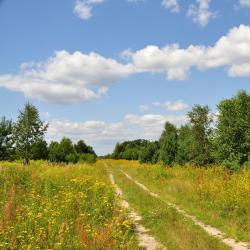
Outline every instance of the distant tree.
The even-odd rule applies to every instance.
[[[192,129],[191,129],[190,125],[186,125],[188,124],[181,126],[178,130],[177,149],[176,158],[176,162],[179,164],[184,164],[190,161],[191,157],[191,147],[193,143]]]
[[[177,149],[177,130],[175,126],[169,122],[166,122],[164,130],[160,138],[160,142],[159,159],[161,161],[165,164],[172,164],[175,160]]]
[[[61,161],[66,162],[67,162],[67,155],[74,154],[75,152],[72,141],[68,138],[64,137],[60,142],[59,149],[60,147]]]
[[[190,120],[193,138],[190,151],[192,155],[190,157],[193,162],[199,165],[203,165],[206,164],[211,163],[212,159],[211,154],[211,145],[210,138],[212,131],[211,126],[212,120],[208,106],[195,105],[192,110],[193,111],[188,112],[188,116]]]
[[[47,142],[45,140],[41,139],[38,140],[38,141],[31,145],[31,153],[32,157],[30,157],[34,160],[47,160],[48,158],[48,151]]]
[[[0,121],[0,160],[9,160],[12,158],[14,150],[14,143],[12,134],[13,126],[12,121],[8,120],[4,117],[2,117]]]
[[[242,164],[250,158],[250,95],[244,91],[240,91],[237,95],[232,98],[221,101],[218,105],[218,111],[217,125],[214,142],[215,150],[214,154],[217,161],[221,162],[226,160],[235,161]]]
[[[159,142],[155,141],[157,142],[148,142],[147,146],[142,148],[140,152],[139,161],[142,163],[156,163],[158,161],[159,155]]]
[[[13,133],[15,141],[17,152],[19,157],[23,160],[25,164],[28,164],[30,159],[32,158],[32,154],[31,149],[33,144],[44,138],[44,135],[48,127],[48,124],[43,123],[40,119],[39,117],[39,113],[36,107],[29,103],[27,103],[22,111],[19,111],[19,115],[16,124],[15,124]]]
[[[79,140],[74,146],[74,147],[76,151],[76,152],[80,154],[81,153],[89,153],[89,146],[87,146],[85,142],[83,140]]]
[[[52,141],[49,146],[48,149],[48,157],[49,161],[54,162],[63,162],[63,156],[60,149],[60,144],[58,142]]]
[[[94,154],[94,155],[96,154],[92,147],[87,145],[83,140],[81,140],[77,142],[74,146],[75,151],[79,154]]]
[[[122,154],[123,153],[125,148],[123,144],[117,143],[115,147],[114,152],[112,154],[112,158],[115,159],[120,159]]]

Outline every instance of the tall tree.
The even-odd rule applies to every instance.
[[[193,111],[188,112],[188,116],[190,120],[192,130],[192,134],[193,138],[191,146],[191,160],[195,163],[199,165],[207,164],[211,162],[212,158],[211,157],[211,149],[210,136],[212,132],[211,126],[212,120],[213,122],[208,106],[195,105],[192,110]]]
[[[180,164],[184,164],[190,161],[191,153],[191,146],[193,143],[192,129],[191,129],[190,125],[186,124],[186,125],[181,126],[178,130],[177,150],[176,158],[176,162]]]
[[[239,164],[241,164],[248,160],[250,156],[250,95],[244,91],[240,91],[237,95],[232,98],[221,101],[218,105],[218,114],[216,134],[214,142],[215,142],[215,156],[217,161],[221,162],[228,159],[238,161]]]
[[[19,113],[17,121],[14,127],[14,129],[13,133],[15,141],[17,152],[21,159],[25,162],[23,163],[28,164],[30,159],[32,158],[32,145],[36,143],[44,138],[44,135],[48,127],[48,125],[41,121],[39,117],[39,113],[37,109],[33,104],[27,103],[25,106],[23,110],[19,111]]]
[[[40,139],[32,145],[31,146],[31,151],[32,159],[35,160],[47,160],[48,156],[48,151],[47,142],[44,140]]]
[[[13,153],[13,143],[14,145],[12,133],[13,126],[12,121],[8,120],[4,117],[2,117],[0,121],[0,160],[9,160],[11,157]]]
[[[169,122],[166,122],[164,130],[160,138],[160,143],[159,160],[163,162],[165,164],[172,164],[174,161],[176,156],[177,146],[177,130],[175,126]]]

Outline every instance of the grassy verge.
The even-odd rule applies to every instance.
[[[29,166],[24,167],[17,163],[0,163],[2,169],[0,173],[0,249],[94,249],[137,249],[137,243],[134,234],[133,224],[129,220],[126,214],[118,210],[114,193],[113,187],[109,184],[107,174],[103,166],[100,162],[95,165],[83,165],[51,166],[46,163],[38,162],[34,162]]]
[[[113,168],[115,178],[118,185],[123,191],[125,198],[131,205],[143,218],[142,222],[151,232],[157,239],[167,246],[167,248],[171,250],[183,249],[187,250],[200,249],[198,250],[231,249],[213,237],[208,236],[205,232],[191,222],[187,220],[174,209],[169,207],[164,203],[155,198],[152,197],[125,177],[119,170],[118,168]]]
[[[194,215],[205,223],[215,226],[230,236],[242,241],[250,242],[250,180],[250,170],[243,170],[234,174],[230,174],[217,166],[209,168],[195,168],[190,166],[184,167],[177,166],[170,168],[164,168],[158,165],[141,165],[135,162],[118,161],[120,162],[113,162],[113,165],[118,165],[134,178],[141,182],[164,199],[179,205],[181,208]]]

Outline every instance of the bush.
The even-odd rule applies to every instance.
[[[75,151],[74,153],[71,153],[67,155],[66,156],[65,158],[68,163],[74,163],[74,164],[78,162],[79,160],[79,153],[78,155]]]
[[[97,158],[98,157],[94,154],[80,154],[79,157],[79,162],[94,163],[96,162]]]

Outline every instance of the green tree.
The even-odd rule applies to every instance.
[[[8,120],[4,117],[2,117],[0,121],[0,160],[9,160],[12,158],[14,150],[13,143],[14,145],[12,133],[13,127],[12,121]]]
[[[13,135],[14,135],[15,142],[18,155],[23,160],[25,164],[28,164],[30,159],[32,158],[32,154],[31,149],[33,144],[44,138],[44,135],[48,127],[48,124],[43,123],[40,119],[39,117],[39,113],[37,109],[33,104],[27,103],[24,108],[23,110],[19,111],[19,113],[17,121],[14,127]]]
[[[141,163],[156,163],[158,161],[159,155],[159,142],[157,141],[155,142],[148,142],[147,146],[142,148],[140,152],[139,159]]]
[[[177,150],[177,130],[175,126],[169,122],[166,122],[164,130],[160,138],[160,143],[159,160],[163,162],[164,164],[168,164],[169,165],[173,163],[175,159]]]
[[[47,142],[45,140],[41,139],[38,140],[38,141],[31,145],[31,151],[32,159],[35,160],[47,160],[48,158],[48,151]]]
[[[74,154],[75,152],[74,147],[72,141],[68,138],[64,137],[60,142],[59,149],[60,149],[60,153],[61,157],[60,157],[62,162],[68,162],[67,159],[67,155]]]
[[[63,157],[61,152],[60,149],[60,145],[59,143],[55,141],[51,141],[51,142],[48,148],[48,159],[52,162],[61,162],[63,161]]]
[[[95,154],[95,153],[92,147],[87,145],[83,140],[79,140],[74,146],[75,151],[80,154]]]
[[[190,120],[192,132],[193,139],[191,145],[190,151],[191,155],[190,156],[190,160],[199,165],[207,164],[211,163],[212,160],[211,155],[211,144],[210,139],[212,131],[211,126],[212,120],[208,106],[195,105],[192,110],[193,111],[188,112],[188,116]]]
[[[217,161],[221,162],[225,160],[235,161],[242,165],[250,156],[250,96],[244,91],[240,91],[237,95],[232,98],[221,101],[218,105],[218,111],[217,125],[214,142],[215,148],[214,154]]]
[[[191,150],[191,146],[193,143],[192,130],[190,126],[191,125],[186,124],[186,125],[181,126],[178,130],[177,150],[176,158],[176,162],[179,164],[184,164],[190,161]]]

